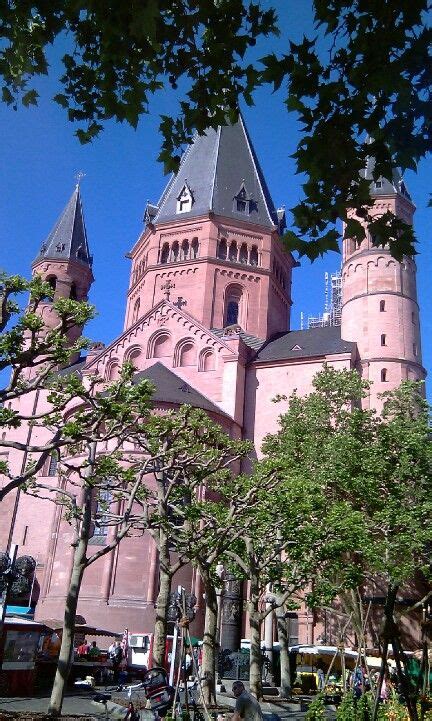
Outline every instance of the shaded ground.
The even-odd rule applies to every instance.
[[[112,701],[107,702],[107,710],[103,704],[92,701],[96,689],[81,689],[72,691],[67,694],[64,701],[62,721],[101,721],[106,719],[119,720],[124,718],[128,697],[126,692],[119,693],[113,688],[106,688],[107,693],[112,693]],[[49,693],[28,698],[21,697],[9,698],[0,698],[0,721],[53,721],[46,714],[49,703]],[[276,698],[269,701],[264,701],[261,705],[265,721],[303,721],[305,714],[300,708],[299,704],[281,701]],[[138,690],[133,693],[132,699],[136,707],[140,709],[141,721],[152,721],[153,717],[151,711],[144,709],[145,702],[143,693]],[[227,718],[230,719],[230,713],[234,710],[235,700],[230,693],[218,694],[218,702],[227,712]],[[328,719],[334,719],[334,712],[333,708],[327,708]]]

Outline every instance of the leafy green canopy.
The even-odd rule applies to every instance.
[[[386,394],[382,416],[361,407],[370,386],[354,371],[340,371],[327,367],[314,378],[314,392],[301,398],[294,394],[289,398],[287,411],[281,416],[279,433],[266,439],[264,450],[270,461],[286,479],[297,479],[307,495],[315,494],[314,503],[321,502],[323,516],[317,516],[317,529],[322,521],[328,525],[328,534],[346,546],[346,555],[338,569],[324,568],[321,581],[336,593],[342,571],[353,563],[363,575],[379,573],[388,583],[399,584],[413,578],[416,572],[430,573],[427,550],[432,540],[429,520],[432,509],[431,456],[429,408],[422,395],[420,384],[406,381],[397,389]],[[352,545],[352,524],[360,521],[357,547]]]
[[[170,84],[175,90],[180,79],[186,79],[188,90],[182,101],[178,119],[164,117],[161,125],[165,138],[161,159],[172,168],[176,160],[172,152],[192,129],[202,132],[206,127],[224,122],[235,113],[240,94],[248,100],[257,74],[252,65],[243,61],[247,48],[256,44],[256,37],[274,32],[275,15],[273,10],[262,11],[257,3],[240,0],[142,0],[134,2],[90,0],[36,0],[32,2],[0,2],[2,50],[0,54],[0,74],[3,80],[3,100],[15,107],[20,98],[24,105],[37,104],[38,92],[30,86],[33,77],[48,73],[47,48],[60,38],[68,45],[62,60],[65,72],[60,79],[62,91],[53,99],[67,110],[68,118],[81,124],[77,134],[81,142],[88,142],[98,134],[104,121],[111,118],[129,123],[135,128],[141,114],[148,112],[149,96]]]
[[[368,212],[370,203],[368,182],[359,178],[368,154],[376,159],[373,179],[392,178],[394,167],[416,169],[418,161],[431,151],[430,110],[431,77],[430,66],[431,27],[427,25],[428,0],[400,0],[396,2],[380,2],[376,0],[314,0],[317,35],[297,43],[291,42],[289,52],[281,57],[271,54],[264,58],[264,80],[272,82],[276,89],[285,81],[288,87],[286,102],[288,110],[296,112],[302,124],[302,135],[295,154],[298,172],[306,175],[303,199],[293,210],[297,230],[286,235],[288,246],[313,259],[329,250],[338,250],[334,224],[338,219],[347,222],[347,208],[355,208],[359,217],[349,220],[345,235],[361,240],[366,233],[361,221],[373,222]],[[415,254],[413,230],[390,213],[386,213],[369,228],[376,245],[389,245],[394,256],[400,259],[404,253]],[[366,132],[373,140],[366,148],[364,141]]]
[[[389,212],[374,220],[370,215],[369,183],[358,179],[368,153],[376,159],[374,178],[392,178],[395,167],[415,169],[419,160],[431,151],[430,112],[431,77],[429,53],[432,29],[426,24],[429,0],[401,0],[392,3],[375,0],[314,0],[317,36],[290,43],[289,52],[280,56],[270,53],[258,63],[247,60],[245,52],[261,38],[278,33],[276,13],[248,0],[142,0],[130,3],[114,0],[108,6],[100,0],[39,0],[25,3],[0,0],[0,72],[3,101],[15,108],[20,100],[26,106],[37,104],[38,94],[31,80],[48,73],[47,48],[58,40],[66,44],[60,92],[53,99],[67,111],[68,119],[81,124],[76,133],[81,142],[93,141],[109,118],[136,126],[141,115],[149,112],[149,99],[159,90],[181,84],[178,114],[162,116],[160,125],[163,141],[160,157],[168,171],[177,169],[180,157],[179,151],[195,132],[236,120],[240,97],[252,105],[252,93],[259,84],[270,83],[277,89],[284,83],[288,86],[287,109],[297,113],[303,129],[295,156],[299,173],[305,174],[304,198],[293,210],[295,229],[284,236],[288,247],[313,260],[329,250],[338,251],[337,220],[347,222],[346,235],[360,241],[365,235],[364,220],[376,245],[388,245],[396,258],[415,253],[415,238],[411,227]],[[347,208],[355,208],[358,217],[347,218]],[[374,140],[367,148],[364,144],[365,132]]]

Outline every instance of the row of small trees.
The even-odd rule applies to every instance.
[[[84,323],[94,312],[88,305],[62,299],[52,303],[59,319],[57,328],[46,330],[38,312],[39,304],[53,291],[37,277],[29,282],[4,276],[0,284],[1,331],[0,368],[12,371],[0,394],[0,425],[7,430],[0,446],[22,452],[24,460],[17,473],[16,466],[3,461],[0,471],[4,477],[0,500],[16,489],[59,503],[73,529],[73,563],[66,603],[60,656],[49,709],[54,716],[61,713],[63,695],[71,664],[75,618],[85,568],[113,550],[125,536],[140,532],[150,533],[158,549],[160,574],[156,610],[154,657],[157,664],[164,662],[169,596],[174,576],[183,565],[193,564],[202,578],[206,602],[202,670],[206,701],[214,697],[218,617],[216,565],[221,562],[237,577],[248,581],[246,599],[251,636],[250,677],[252,692],[261,697],[261,627],[266,615],[277,609],[283,691],[288,692],[290,683],[285,612],[304,601],[312,608],[330,605],[336,596],[345,600],[350,591],[378,576],[387,593],[383,639],[383,668],[389,641],[397,651],[401,647],[394,608],[399,587],[420,572],[429,577],[428,545],[432,540],[429,520],[431,508],[429,410],[418,385],[408,382],[387,395],[382,415],[363,408],[369,385],[356,373],[324,367],[314,380],[314,391],[305,397],[278,398],[282,412],[277,433],[264,439],[263,457],[248,474],[240,473],[243,461],[251,462],[251,444],[232,438],[203,411],[186,406],[166,412],[153,413],[151,384],[145,380],[135,383],[133,366],[125,365],[118,380],[107,385],[99,378],[54,372],[85,340],[68,347],[66,332],[71,326]],[[53,452],[59,453],[59,483],[55,487],[42,481],[39,472]],[[108,542],[89,554],[89,539],[97,525],[109,526]],[[50,402],[46,412],[21,410],[36,405],[26,402],[42,392]],[[22,313],[14,300],[29,291],[30,303]],[[270,585],[273,603],[262,603]],[[32,431],[24,442],[21,437],[24,426]]]

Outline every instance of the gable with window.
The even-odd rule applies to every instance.
[[[193,195],[191,190],[186,181],[177,197],[176,213],[184,213],[190,211],[192,207],[193,203]]]

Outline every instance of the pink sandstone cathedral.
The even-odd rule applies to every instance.
[[[252,439],[259,457],[263,436],[277,429],[277,419],[282,407],[271,402],[276,393],[310,392],[312,379],[325,362],[339,369],[354,368],[373,383],[368,404],[379,409],[378,393],[398,386],[402,379],[423,379],[415,260],[407,257],[399,264],[386,249],[373,247],[369,236],[359,245],[349,239],[343,241],[341,325],[290,331],[292,269],[298,264],[279,240],[285,224],[284,212],[275,208],[242,117],[235,126],[212,130],[197,138],[185,153],[178,173],[170,181],[157,204],[146,206],[143,231],[129,253],[131,269],[123,332],[106,347],[96,342],[86,357],[75,359],[68,371],[116,379],[121,364],[128,359],[156,385],[155,406],[169,409],[185,402],[204,409],[233,436]],[[135,633],[152,631],[158,574],[158,557],[150,537],[125,539],[116,551],[87,569],[78,609],[87,622],[119,631],[126,627]],[[37,559],[37,578],[32,599],[36,619],[61,618],[71,565],[70,530],[58,506],[20,494],[10,494],[3,503],[0,549],[9,541],[19,544],[20,551]],[[78,187],[32,264],[32,271],[53,283],[56,295],[86,300],[93,280],[92,264]],[[364,173],[370,181],[375,215],[390,210],[411,224],[415,207],[400,176],[372,181],[372,159]],[[237,588],[227,586],[227,608],[223,611],[222,646],[235,646],[248,631],[241,613],[232,613]],[[313,615],[305,609],[297,613],[290,640],[311,643],[318,637]],[[190,568],[178,579],[202,601],[201,581]],[[43,476],[56,477],[55,461],[43,470]],[[107,541],[104,535],[94,535],[90,543],[100,545]],[[43,307],[45,321],[50,322],[50,305]],[[199,633],[200,613],[195,633]]]

